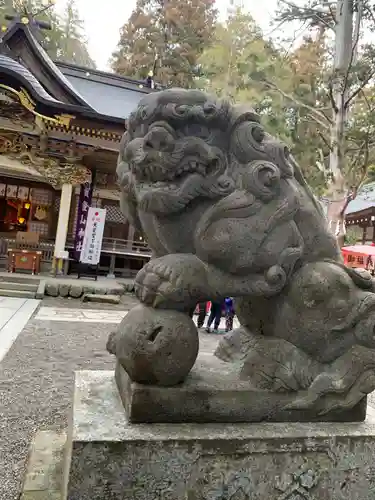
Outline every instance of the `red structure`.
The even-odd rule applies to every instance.
[[[342,250],[342,254],[344,258],[344,262],[348,267],[357,268],[363,268],[368,269],[374,271],[375,253],[375,248],[374,244],[372,245],[358,245],[343,247]]]

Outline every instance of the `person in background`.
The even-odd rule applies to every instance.
[[[198,305],[198,315],[197,326],[198,328],[202,328],[204,324],[205,316],[206,318],[206,313],[207,303],[205,302],[200,302]]]
[[[207,323],[206,330],[207,333],[211,333],[211,327],[213,321],[214,323],[214,333],[218,333],[218,329],[220,324],[222,308],[222,302],[216,302],[212,301],[211,304],[211,309],[209,318]]]
[[[234,307],[234,305],[232,297],[228,297],[226,298],[225,299],[225,316],[226,328],[226,332],[233,330],[233,322],[235,314]]]
[[[202,329],[206,315],[206,311],[207,303],[205,302],[199,302],[196,307],[192,308],[189,312],[190,317],[193,318],[194,314],[196,308],[198,308],[198,314],[197,327]]]

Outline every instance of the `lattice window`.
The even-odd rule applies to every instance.
[[[114,205],[104,205],[103,208],[106,209],[106,221],[125,224],[126,223],[126,219],[122,213],[119,207]]]
[[[56,197],[54,201],[54,211],[58,214],[59,212],[61,199],[60,197]]]
[[[31,199],[34,204],[49,206],[52,204],[52,195],[51,191],[43,189],[37,188],[33,188],[31,191]]]
[[[91,206],[94,208],[101,208],[102,206],[102,200],[98,198],[93,198],[92,201]]]
[[[44,237],[48,237],[49,230],[48,223],[37,222],[33,222],[33,221],[29,223],[29,232],[33,232],[38,233],[42,236]]]

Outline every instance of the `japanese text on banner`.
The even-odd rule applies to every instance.
[[[90,207],[88,211],[86,227],[80,257],[80,262],[88,264],[97,265],[100,259],[106,214],[106,209],[101,209]]]

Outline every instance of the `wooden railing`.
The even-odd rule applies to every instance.
[[[6,239],[0,237],[0,256],[6,256],[7,254],[8,244],[6,240]]]
[[[16,242],[16,238],[4,237],[0,236],[0,257],[7,257],[8,249],[14,248],[25,249],[31,249],[43,252],[42,253],[41,262],[46,263],[52,263],[54,250],[54,243],[49,241],[39,241],[37,244],[33,245]]]
[[[151,256],[151,251],[147,244],[143,241],[126,240],[113,238],[109,238],[105,237],[102,243],[102,253],[112,255],[134,256],[149,257]],[[67,250],[72,250],[74,247],[74,242],[73,238],[68,238],[66,246]]]
[[[113,238],[103,238],[102,251],[106,252],[125,254],[132,251],[133,252],[147,255],[151,255],[151,251],[147,244],[143,241],[126,240],[122,240]]]
[[[116,257],[139,259],[143,262],[151,257],[151,251],[145,242],[140,241],[124,240],[112,238],[104,238],[102,246],[102,254],[110,257],[111,265],[104,268],[113,272],[124,274],[124,269],[117,269],[116,264],[118,261]],[[7,268],[8,249],[13,248],[20,248],[31,249],[30,244],[24,244],[16,242],[16,238],[0,235],[0,266],[3,270]],[[41,261],[47,270],[52,263],[54,254],[54,241],[41,240],[36,244],[31,246],[33,250],[37,250],[42,252]],[[66,245],[66,249],[71,251],[74,247],[74,240],[69,238]]]

